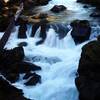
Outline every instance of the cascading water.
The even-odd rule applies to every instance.
[[[42,77],[42,81],[41,84],[37,84],[36,86],[25,86],[21,77],[20,79],[20,80],[14,84],[16,87],[22,89],[24,93],[24,97],[25,96],[33,100],[78,100],[78,93],[74,83],[76,71],[78,66],[79,61],[81,52],[81,47],[88,42],[85,42],[77,46],[75,44],[70,34],[71,32],[71,28],[70,30],[63,39],[59,39],[58,35],[53,28],[50,28],[47,33],[47,36],[45,42],[41,45],[36,46],[35,43],[39,40],[40,26],[36,33],[33,39],[30,35],[32,31],[32,27],[30,26],[28,26],[27,35],[27,39],[18,39],[17,37],[18,27],[16,27],[16,31],[12,33],[11,37],[10,37],[8,42],[5,47],[5,48],[9,48],[9,49],[17,46],[17,44],[23,41],[26,41],[28,44],[28,46],[24,47],[25,57],[26,55],[25,60],[29,61],[38,65],[42,67],[42,70],[36,72]],[[53,5],[58,4],[62,4],[64,5],[70,10],[77,12],[72,14],[79,17],[82,16],[81,18],[83,19],[87,17],[88,18],[86,14],[83,18],[83,16],[82,14],[87,12],[89,12],[81,9],[83,9],[82,6],[84,5],[80,5],[76,3],[75,4],[75,0],[51,0],[48,5],[44,7],[43,8],[42,6],[43,10]],[[23,75],[20,76],[22,77]],[[1,36],[1,32],[0,34]]]

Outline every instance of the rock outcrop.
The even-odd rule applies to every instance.
[[[0,76],[0,100],[10,100],[14,99],[15,100],[31,100],[26,98],[23,96],[23,94],[22,90],[18,89],[10,84],[9,82],[2,78],[2,76]]]
[[[91,32],[91,28],[89,22],[90,21],[84,20],[76,20],[71,23],[72,29],[71,35],[74,40],[76,44],[81,43],[89,39]]]
[[[79,62],[78,71],[78,75],[75,80],[76,85],[79,92],[79,100],[99,100],[100,98],[100,35],[97,41],[93,41],[87,44],[82,48],[82,52],[81,57]]]
[[[26,74],[32,71],[42,70],[41,69],[40,67],[28,62],[23,61],[24,59],[24,51],[22,47],[17,47],[11,50],[0,50],[0,73],[5,76],[5,78],[11,82],[12,83],[16,82],[19,78],[19,74],[25,73]]]

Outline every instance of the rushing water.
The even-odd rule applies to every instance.
[[[30,35],[31,31],[31,27],[29,26],[28,25],[27,38],[28,39],[18,39],[17,37],[18,27],[16,27],[16,31],[12,33],[11,37],[10,37],[8,42],[5,47],[9,49],[17,46],[18,43],[25,41],[28,43],[28,46],[24,47],[25,56],[25,60],[27,60],[37,65],[41,66],[42,70],[37,72],[35,72],[42,76],[42,83],[35,86],[26,86],[23,84],[25,81],[26,80],[22,80],[23,75],[21,75],[20,80],[14,84],[15,86],[23,90],[25,96],[32,99],[37,100],[78,100],[78,95],[77,88],[76,90],[74,79],[75,81],[75,76],[77,69],[80,57],[81,52],[81,48],[84,44],[88,43],[86,42],[76,46],[70,34],[71,32],[71,28],[70,30],[66,36],[63,39],[59,40],[58,36],[54,29],[52,28],[49,29],[47,33],[47,37],[44,43],[41,45],[36,46],[35,43],[40,39],[39,37],[40,27],[37,31],[34,38],[31,38]],[[76,3],[75,0],[51,0],[47,6],[39,7],[42,8],[41,11],[48,11],[53,5],[58,4],[62,4],[66,6],[68,10],[68,11],[73,12],[71,16],[70,13],[68,18],[67,16],[66,19],[68,21],[70,16],[71,21],[73,19],[79,18],[83,19],[88,18],[88,17],[90,10],[85,10],[87,9],[83,8],[83,5],[79,4]],[[66,14],[68,13],[63,12]],[[2,34],[1,33],[0,38]],[[92,35],[91,39],[93,37]]]

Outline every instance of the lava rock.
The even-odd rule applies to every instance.
[[[51,11],[55,13],[58,13],[67,9],[64,5],[56,5],[52,8],[51,8],[50,12]]]
[[[72,27],[71,35],[74,40],[76,44],[81,43],[89,39],[91,32],[91,28],[89,22],[90,21],[84,20],[76,20],[74,21],[70,24]]]
[[[0,76],[0,100],[12,100],[13,97],[14,99],[15,100],[31,100],[26,98],[23,96],[22,90],[18,89],[10,84],[9,83],[8,81],[2,78],[2,76]]]
[[[78,69],[78,75],[75,80],[76,85],[79,92],[79,100],[99,100],[100,98],[100,52],[99,54],[100,48],[100,35],[97,41],[94,41],[90,42],[83,47],[82,50],[81,58],[80,59]]]
[[[35,85],[38,83],[41,83],[41,76],[35,73],[33,73],[32,77],[25,83],[24,83],[26,86]]]

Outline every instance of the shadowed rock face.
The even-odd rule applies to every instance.
[[[78,77],[77,76],[75,80],[77,88],[79,92],[79,100],[99,100],[100,98],[100,40],[96,40],[98,41],[93,41],[87,44],[82,48],[82,52],[81,57],[79,62],[78,73],[79,74]]]
[[[100,4],[100,0],[77,0],[77,2],[86,3],[93,5],[99,6]]]
[[[26,98],[23,96],[22,90],[16,88],[10,84],[0,76],[0,100],[12,100],[14,97],[14,100],[31,100]]]
[[[41,68],[40,67],[28,62],[23,61],[24,59],[24,51],[22,47],[17,47],[11,50],[0,50],[0,73],[5,76],[7,80],[8,80],[12,83],[16,82],[19,78],[19,74],[25,73],[26,74],[32,71],[41,70]]]
[[[74,40],[76,44],[81,43],[89,39],[91,32],[91,28],[89,22],[90,21],[84,20],[76,20],[71,23],[72,28],[72,32],[71,33],[72,37]]]

